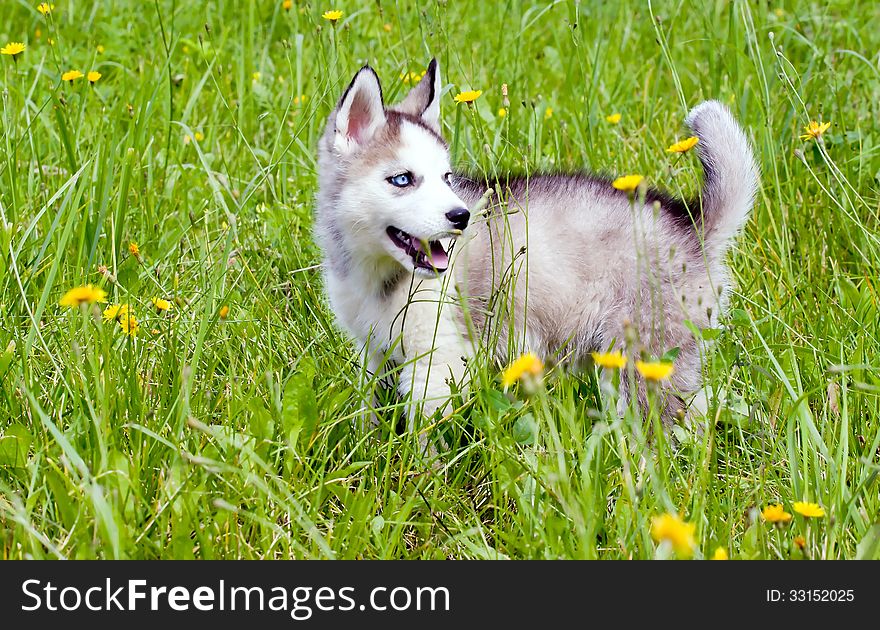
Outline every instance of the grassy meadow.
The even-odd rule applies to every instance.
[[[385,1],[213,0],[58,0],[45,16],[33,0],[0,1],[0,46],[21,41],[25,50],[0,59],[0,558],[563,558],[646,559],[660,557],[801,559],[879,557],[880,459],[880,285],[880,4],[859,0],[543,2]],[[721,327],[699,333],[715,345],[706,359],[705,431],[680,428],[648,440],[645,421],[632,412],[619,418],[594,369],[576,375],[551,369],[536,392],[501,387],[498,364],[475,366],[473,392],[439,423],[453,445],[433,466],[421,460],[417,437],[389,431],[404,408],[392,395],[382,397],[384,425],[367,431],[356,422],[364,399],[355,347],[339,332],[323,297],[318,251],[311,236],[316,144],[327,115],[354,72],[367,61],[380,73],[388,103],[403,95],[434,55],[440,60],[444,83],[442,120],[458,165],[488,170],[589,169],[616,174],[636,173],[676,194],[694,194],[701,172],[694,153],[667,154],[666,147],[688,134],[682,124],[688,108],[709,97],[727,102],[751,138],[764,176],[753,215],[730,260],[737,287]],[[59,303],[69,289],[91,284],[107,292],[107,302],[70,308]],[[809,121],[832,123],[818,138],[801,138]],[[456,92],[483,90],[473,107],[453,102]],[[796,502],[818,503],[820,516],[802,516]],[[345,12],[335,23],[321,17],[330,9]],[[102,317],[104,308],[123,304],[129,309]]]

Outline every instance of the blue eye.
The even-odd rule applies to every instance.
[[[401,188],[409,186],[413,183],[413,179],[411,173],[407,172],[405,173],[401,173],[388,178],[387,179],[388,182],[397,187]]]

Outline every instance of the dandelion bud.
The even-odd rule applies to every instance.
[[[113,284],[117,283],[116,277],[111,273],[106,265],[98,265],[97,269],[98,273],[102,275],[106,280]]]
[[[139,249],[139,245],[135,241],[131,241],[128,247],[130,254],[136,258],[139,263],[144,263]]]

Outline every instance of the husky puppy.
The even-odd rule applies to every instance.
[[[691,110],[685,122],[699,139],[697,150],[705,174],[701,198],[684,202],[656,189],[642,187],[633,194],[613,188],[611,180],[585,173],[492,177],[454,172],[440,126],[441,81],[437,61],[432,60],[424,77],[396,107],[386,107],[377,74],[366,65],[354,77],[329,117],[319,145],[319,180],[315,233],[323,251],[325,284],[331,306],[340,325],[353,336],[362,354],[366,375],[388,374],[387,361],[396,366],[399,393],[409,399],[409,430],[418,429],[418,418],[448,407],[451,380],[464,390],[467,358],[486,351],[503,363],[515,352],[531,351],[547,360],[577,365],[592,352],[618,348],[630,357],[657,356],[678,347],[674,373],[662,386],[667,422],[683,409],[682,395],[699,389],[701,381],[700,345],[692,330],[713,326],[725,303],[729,283],[724,254],[749,215],[758,184],[758,170],[746,137],[725,106],[713,100]],[[623,374],[622,395],[646,403],[644,384]]]

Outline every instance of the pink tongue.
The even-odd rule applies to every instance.
[[[448,265],[448,256],[446,252],[439,241],[434,241],[430,242],[430,253],[426,253],[421,240],[413,238],[412,243],[413,247],[418,251],[426,254],[429,263],[436,269],[445,269]]]
[[[448,265],[448,255],[438,240],[431,243],[431,248],[430,261],[433,266],[438,269],[445,269]]]

